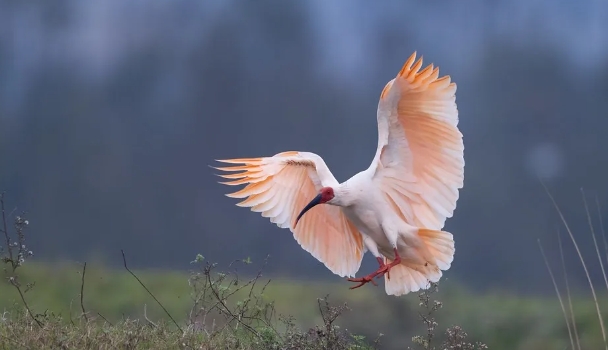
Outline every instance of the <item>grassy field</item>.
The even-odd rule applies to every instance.
[[[134,276],[124,269],[113,270],[94,264],[87,265],[83,288],[82,282],[82,265],[77,263],[46,263],[28,262],[18,269],[23,290],[28,282],[36,285],[24,294],[33,314],[46,314],[46,319],[57,328],[57,323],[66,325],[62,333],[66,339],[83,339],[76,334],[87,334],[99,338],[115,332],[123,341],[127,333],[138,334],[145,331],[154,333],[138,343],[145,348],[146,341],[159,342],[153,337],[161,337],[177,347],[182,336],[171,319]],[[379,348],[385,349],[412,347],[412,337],[417,334],[426,335],[427,327],[420,318],[420,300],[416,293],[400,298],[386,296],[382,287],[367,286],[353,291],[348,289],[348,284],[340,280],[335,283],[316,283],[279,279],[274,279],[264,288],[268,277],[257,278],[255,287],[246,286],[225,300],[227,308],[238,314],[239,303],[250,299],[250,309],[268,313],[268,304],[273,308],[269,323],[281,334],[298,331],[300,336],[316,326],[326,329],[322,314],[325,306],[319,304],[319,299],[329,294],[329,304],[335,306],[347,304],[350,310],[343,310],[335,323],[349,340],[371,345],[381,332]],[[435,344],[440,345],[446,329],[454,325],[461,326],[469,335],[470,341],[481,340],[492,349],[563,349],[570,345],[568,334],[557,298],[519,297],[501,294],[477,295],[448,281],[441,284],[440,290],[431,298],[441,300],[443,307],[434,313],[437,323]],[[205,274],[205,262],[200,262],[197,270],[193,264],[193,271],[132,271],[164,307],[182,329],[198,322],[191,315],[194,303],[198,298],[198,307],[205,304],[208,309],[214,297],[200,297],[204,281],[216,282],[218,293],[232,291],[247,284],[251,277],[240,278],[236,288],[228,289],[235,276],[227,273],[231,270],[217,265]],[[5,311],[0,329],[5,348],[14,348],[18,329],[30,329],[41,332],[25,312],[19,293],[9,282],[0,284],[0,309]],[[603,343],[594,303],[586,296],[574,300],[578,329],[583,349],[602,348]],[[216,320],[218,329],[225,318],[215,308],[203,323],[208,330]],[[83,307],[88,318],[97,320],[97,327],[83,323]],[[281,315],[293,317],[292,329],[279,319]],[[601,295],[600,305],[608,301],[605,295]],[[259,321],[268,316],[259,314]],[[197,342],[195,335],[188,341]],[[81,286],[84,290],[81,304]],[[77,347],[83,344],[74,342]]]
[[[0,349],[80,349],[85,348],[108,349],[359,349],[454,349],[473,350],[486,348],[476,343],[481,341],[491,349],[527,350],[562,349],[593,349],[608,348],[603,325],[597,314],[608,301],[605,289],[572,296],[575,322],[566,323],[563,309],[568,303],[555,297],[520,296],[502,292],[480,294],[462,287],[452,280],[444,278],[438,291],[435,284],[429,290],[400,297],[386,296],[383,286],[369,286],[349,291],[350,284],[338,278],[333,282],[300,281],[276,277],[271,280],[262,274],[264,262],[236,261],[228,266],[218,266],[198,255],[187,271],[130,270],[125,259],[122,269],[110,269],[101,263],[53,262],[38,262],[27,248],[25,236],[28,220],[16,216],[10,231],[6,220],[1,227],[5,239],[0,247],[3,281],[0,285]]]

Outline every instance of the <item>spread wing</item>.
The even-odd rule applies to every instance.
[[[342,212],[339,207],[331,205],[318,205],[305,214],[294,229],[294,221],[299,213],[318,193],[322,187],[339,185],[322,158],[315,154],[306,152],[283,152],[272,157],[220,160],[220,162],[243,165],[215,168],[224,171],[235,171],[236,173],[219,175],[230,180],[226,185],[235,185],[248,184],[244,188],[227,196],[234,198],[246,198],[238,206],[249,207],[280,227],[290,229],[298,243],[334,273],[340,276],[354,276],[360,266],[364,250],[361,234]]]
[[[452,83],[449,76],[438,78],[440,71],[431,64],[422,70],[422,57],[415,62],[416,52],[407,61],[397,76],[386,85],[381,94],[377,112],[379,139],[377,152],[370,168],[374,173],[374,178],[383,192],[386,199],[408,224],[433,229],[441,229],[447,218],[452,216],[459,196],[459,189],[463,187],[464,165],[462,135],[458,128],[458,112],[455,100],[456,84]]]

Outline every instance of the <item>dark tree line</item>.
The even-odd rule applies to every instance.
[[[308,150],[322,155],[340,182],[370,164],[376,147],[376,103],[383,85],[396,73],[411,51],[407,39],[412,33],[388,26],[376,29],[379,51],[373,54],[376,62],[356,85],[331,79],[312,64],[318,52],[311,29],[311,19],[300,2],[272,6],[243,5],[192,36],[178,35],[172,27],[187,8],[175,12],[175,17],[149,30],[155,37],[121,55],[120,61],[101,78],[94,78],[68,60],[51,60],[30,71],[21,102],[10,108],[6,91],[17,88],[7,34],[0,41],[0,77],[5,94],[0,110],[0,188],[18,208],[29,211],[32,224],[32,249],[45,259],[65,258],[83,259],[94,254],[116,262],[120,248],[128,251],[134,266],[183,267],[199,252],[211,260],[226,261],[248,256],[259,260],[271,254],[270,272],[330,278],[331,274],[297,245],[287,230],[279,230],[257,214],[235,207],[235,201],[222,196],[228,189],[218,184],[209,165],[217,158],[271,155],[286,150]],[[540,169],[588,254],[593,254],[579,187],[585,187],[595,218],[595,194],[603,208],[608,208],[608,164],[605,160],[607,118],[608,64],[593,77],[578,77],[575,70],[551,49],[539,45],[536,50],[524,50],[497,39],[485,46],[479,69],[451,71],[441,68],[459,84],[457,98],[465,141],[466,179],[455,215],[445,227],[456,235],[457,256],[449,275],[470,285],[489,288],[507,286],[528,291],[546,289],[546,272],[535,241],[542,238],[552,259],[557,262],[556,228],[560,222],[533,171]],[[45,25],[50,32],[61,30],[76,19],[65,1],[65,7],[51,8]],[[572,271],[578,271],[571,249],[567,249]],[[448,58],[432,57],[440,67]],[[3,2],[2,8],[10,11],[12,5]],[[374,262],[366,259],[363,270]]]

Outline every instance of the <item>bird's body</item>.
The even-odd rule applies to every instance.
[[[452,216],[463,180],[464,165],[462,135],[457,127],[458,117],[455,101],[456,86],[448,77],[438,78],[438,69],[430,66],[421,71],[422,59],[414,62],[415,54],[410,57],[397,77],[389,82],[382,92],[378,108],[378,148],[370,166],[342,183],[338,183],[320,156],[309,152],[283,152],[271,157],[221,160],[226,163],[243,164],[216,169],[239,172],[220,176],[233,180],[225,183],[229,185],[248,184],[244,188],[227,196],[246,199],[237,205],[250,207],[283,228],[289,228],[302,247],[340,276],[353,276],[359,269],[364,252],[368,250],[375,256],[380,266],[376,271],[362,278],[349,278],[352,282],[374,283],[373,278],[384,275],[386,293],[399,295],[425,288],[429,281],[436,282],[453,261],[454,245],[452,234],[441,230],[447,217]]]
[[[347,219],[351,221],[362,235],[365,247],[376,257],[386,257],[392,260],[394,256],[393,248],[391,241],[399,242],[399,252],[402,258],[411,254],[405,250],[408,246],[415,244],[417,228],[413,227],[402,220],[392,209],[387,201],[382,198],[382,193],[374,189],[373,174],[369,169],[358,173],[338,186],[334,191],[343,194],[339,203],[340,209]]]

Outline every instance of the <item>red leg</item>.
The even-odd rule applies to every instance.
[[[377,271],[363,277],[357,278],[348,278],[348,281],[355,282],[359,282],[359,284],[349,288],[352,289],[358,288],[370,282],[377,287],[377,283],[372,279],[376,276],[376,272],[383,268],[385,265],[383,259],[379,257],[376,258],[380,266]]]
[[[377,286],[377,285],[373,280],[374,277],[380,277],[387,273],[390,279],[390,269],[395,266],[401,263],[401,258],[396,248],[394,250],[395,256],[395,260],[389,264],[385,264],[382,258],[376,258],[380,266],[375,272],[370,273],[370,274],[360,278],[349,278],[348,281],[355,282],[359,282],[359,284],[349,288],[354,289],[362,286],[369,282]]]
[[[377,277],[382,277],[386,272],[388,279],[390,279],[390,269],[395,266],[400,264],[401,262],[401,258],[399,254],[397,249],[395,247],[394,251],[395,255],[395,260],[389,264],[383,264],[376,273]]]

